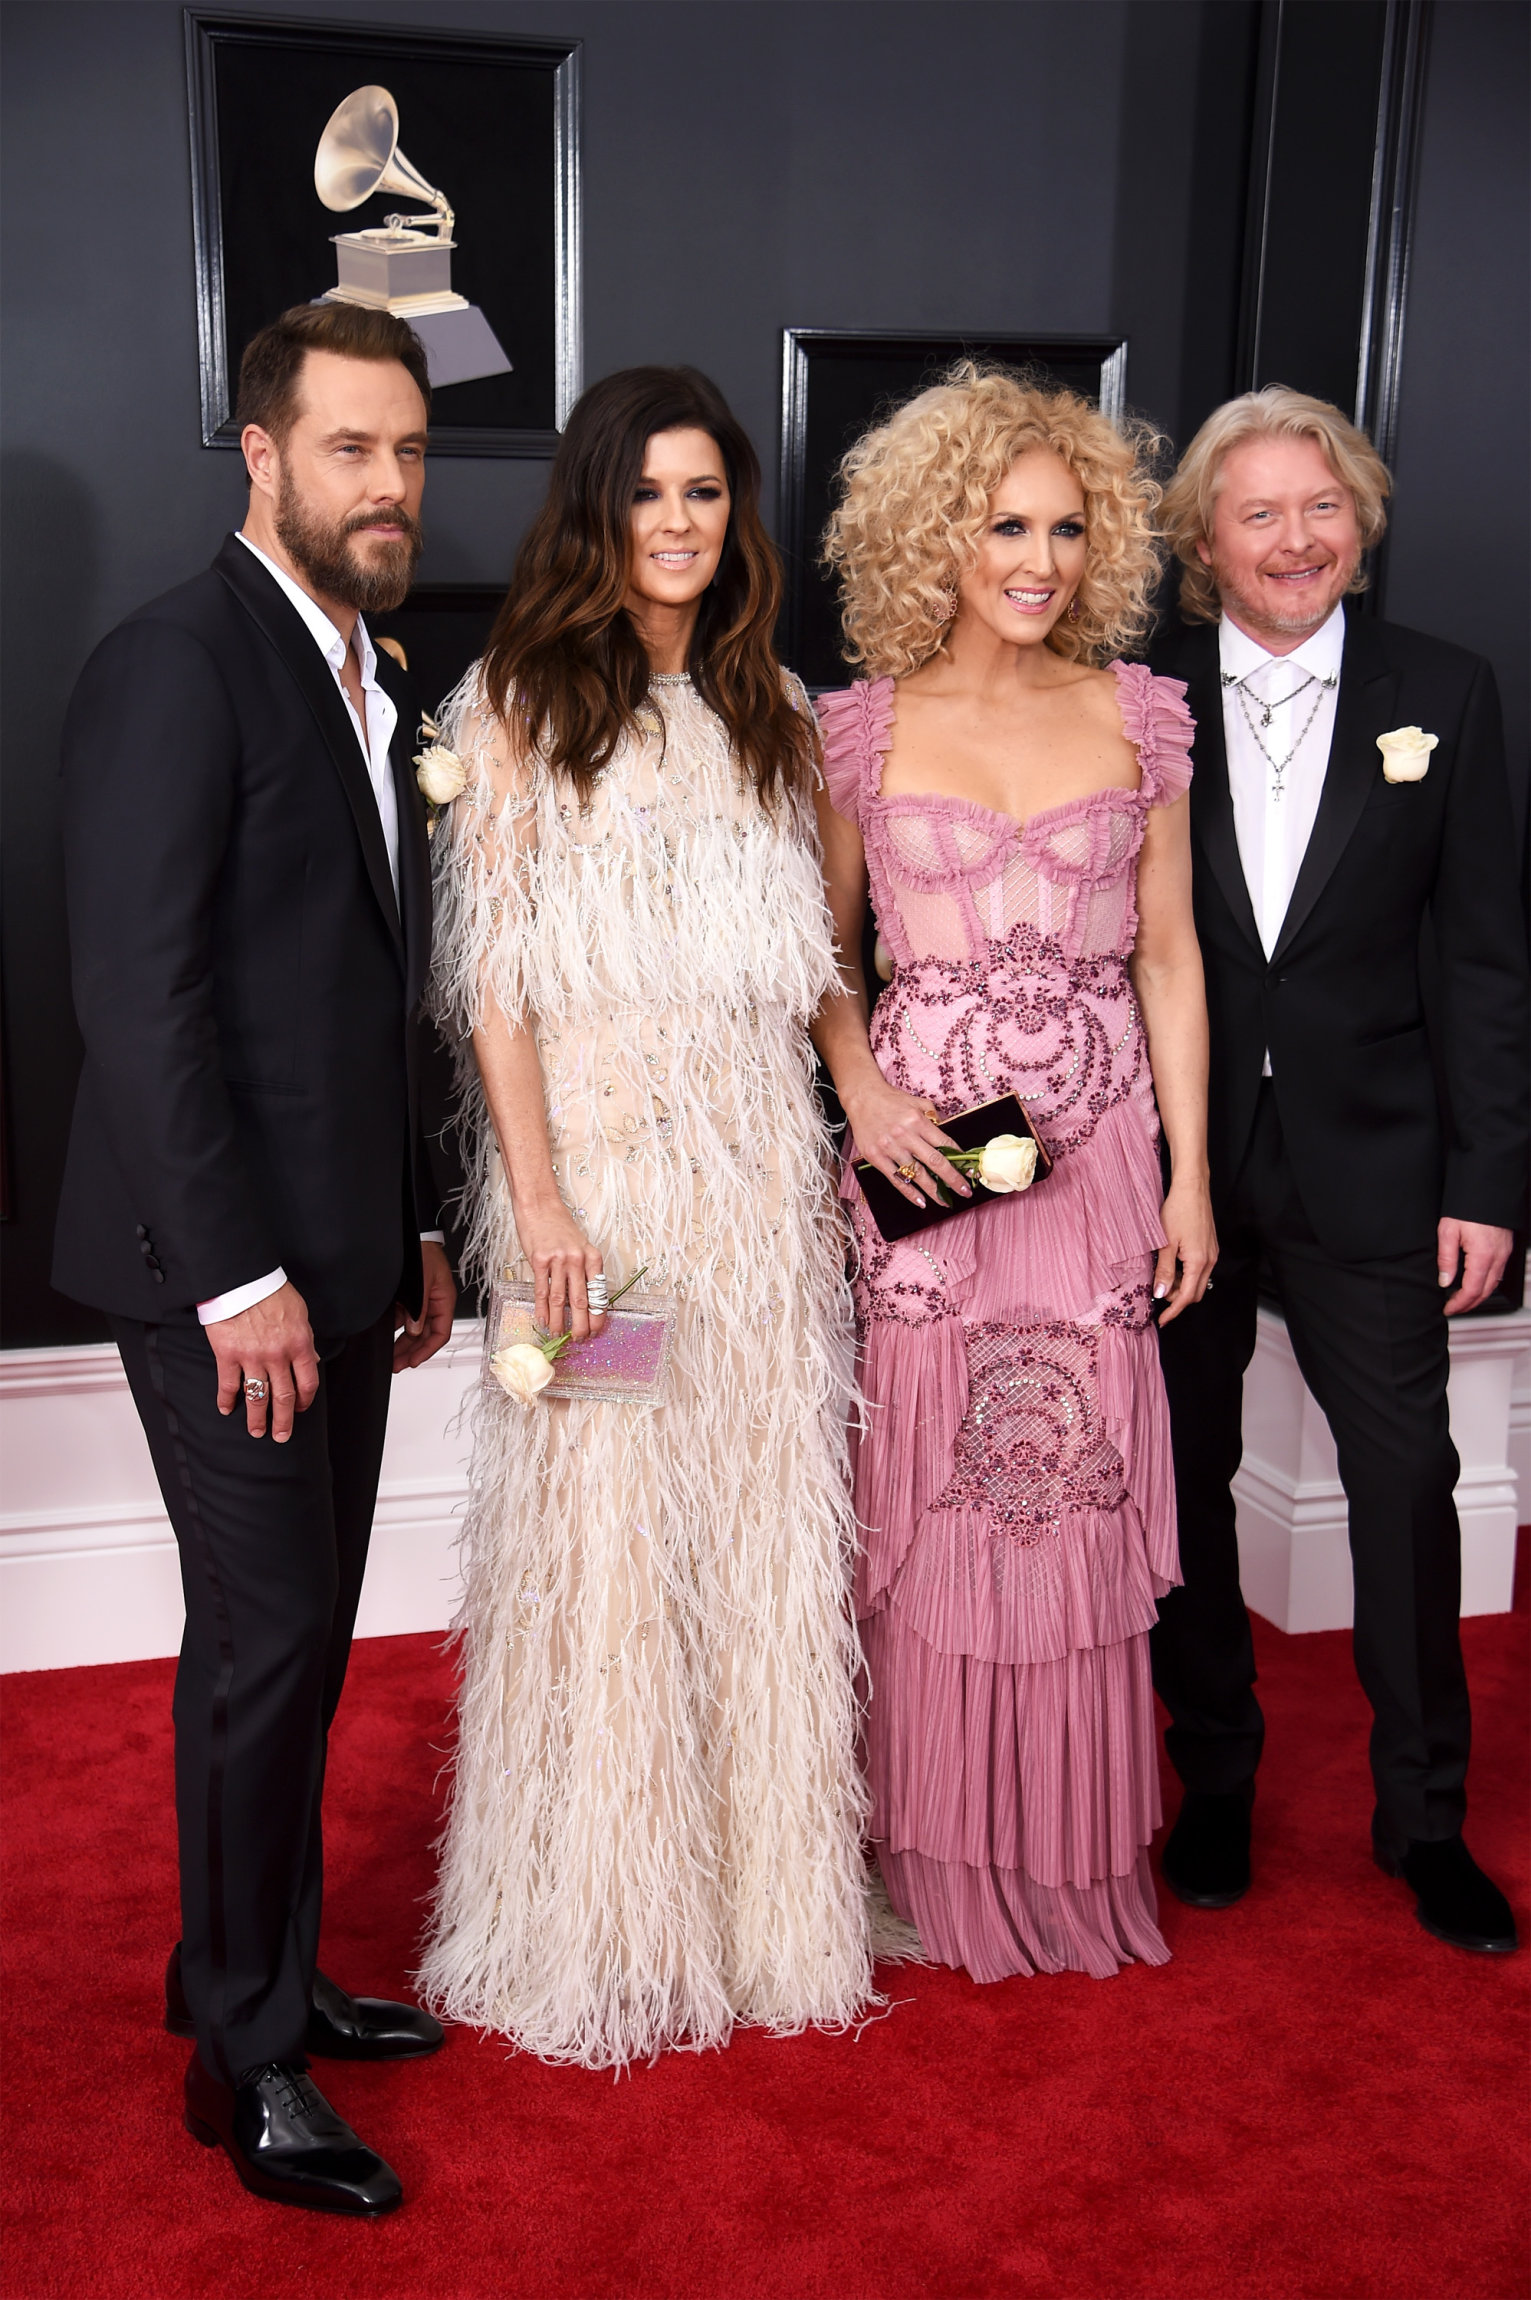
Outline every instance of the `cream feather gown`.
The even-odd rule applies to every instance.
[[[735,2020],[781,2030],[851,2021],[871,1998],[854,1681],[858,1655],[846,1597],[852,1526],[844,1461],[853,1342],[826,1140],[812,1091],[805,1023],[832,979],[831,935],[809,821],[786,807],[773,819],[741,777],[724,729],[685,677],[655,679],[641,739],[625,741],[585,808],[540,768],[512,772],[503,731],[464,684],[442,733],[470,770],[469,790],[437,827],[436,1014],[463,1047],[485,996],[535,1030],[559,1187],[616,1286],[644,1263],[643,1290],[678,1296],[679,1320],[665,1403],[515,1402],[492,1385],[480,1397],[465,1544],[460,1742],[422,1987],[443,2015],[499,2031],[542,2058],[599,2066],[726,2041]],[[468,1056],[468,1100],[479,1116],[470,1203],[478,1264],[525,1277],[503,1174]]]

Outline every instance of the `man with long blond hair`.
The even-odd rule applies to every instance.
[[[1193,1906],[1226,1907],[1248,1889],[1254,1780],[1264,1733],[1240,1580],[1231,1482],[1241,1459],[1242,1377],[1254,1350],[1258,1286],[1274,1281],[1301,1371],[1332,1426],[1349,1507],[1357,1670],[1372,1706],[1373,1848],[1379,1864],[1414,1889],[1418,1918],[1437,1938],[1484,1953],[1517,1946],[1510,1907],[1462,1843],[1470,1716],[1458,1631],[1460,1556],[1447,1402],[1448,1318],[1479,1307],[1500,1283],[1524,1201],[1528,1139],[1526,954],[1497,696],[1491,667],[1477,655],[1359,613],[1366,554],[1384,529],[1390,475],[1363,433],[1330,404],[1275,384],[1216,409],[1189,447],[1163,503],[1164,526],[1181,565],[1181,625],[1155,643],[1153,669],[1184,679],[1197,725],[1192,806],[1194,892],[1211,1024],[1209,1148],[1220,1257],[1212,1290],[1160,1336],[1172,1414],[1183,1587],[1169,1592],[1153,1637],[1155,1683],[1172,1716],[1166,1744],[1187,1792],[1163,1859],[1166,1882]],[[1420,946],[1428,922],[1439,962],[1438,1091],[1421,985]]]

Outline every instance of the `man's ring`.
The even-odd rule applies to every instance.
[[[917,1168],[913,1162],[907,1162],[897,1166],[896,1171],[901,1178],[911,1182],[917,1179]]]
[[[268,1395],[268,1386],[264,1380],[256,1378],[247,1378],[243,1385],[245,1397],[252,1402],[264,1402]]]

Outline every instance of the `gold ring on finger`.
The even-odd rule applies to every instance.
[[[911,1161],[899,1165],[896,1169],[897,1174],[904,1179],[913,1183],[917,1178],[917,1168]]]

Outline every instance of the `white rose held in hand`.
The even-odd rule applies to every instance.
[[[524,1404],[530,1404],[554,1378],[554,1366],[543,1349],[531,1343],[517,1343],[497,1351],[490,1359],[491,1370],[506,1393]]]
[[[428,803],[437,807],[449,805],[467,786],[467,771],[456,753],[440,743],[433,743],[414,758],[419,786]]]
[[[1384,777],[1390,783],[1418,782],[1424,778],[1429,768],[1430,756],[1439,741],[1437,737],[1411,725],[1379,735],[1376,745],[1382,754]]]
[[[1006,1194],[1026,1189],[1034,1179],[1038,1147],[1033,1139],[1006,1133],[991,1138],[983,1147],[979,1155],[977,1177],[986,1189],[997,1194]]]
[[[1022,1191],[1030,1187],[1036,1175],[1038,1148],[1036,1139],[1001,1132],[979,1148],[944,1152],[947,1162],[970,1178],[975,1178],[991,1193],[1001,1195]]]

